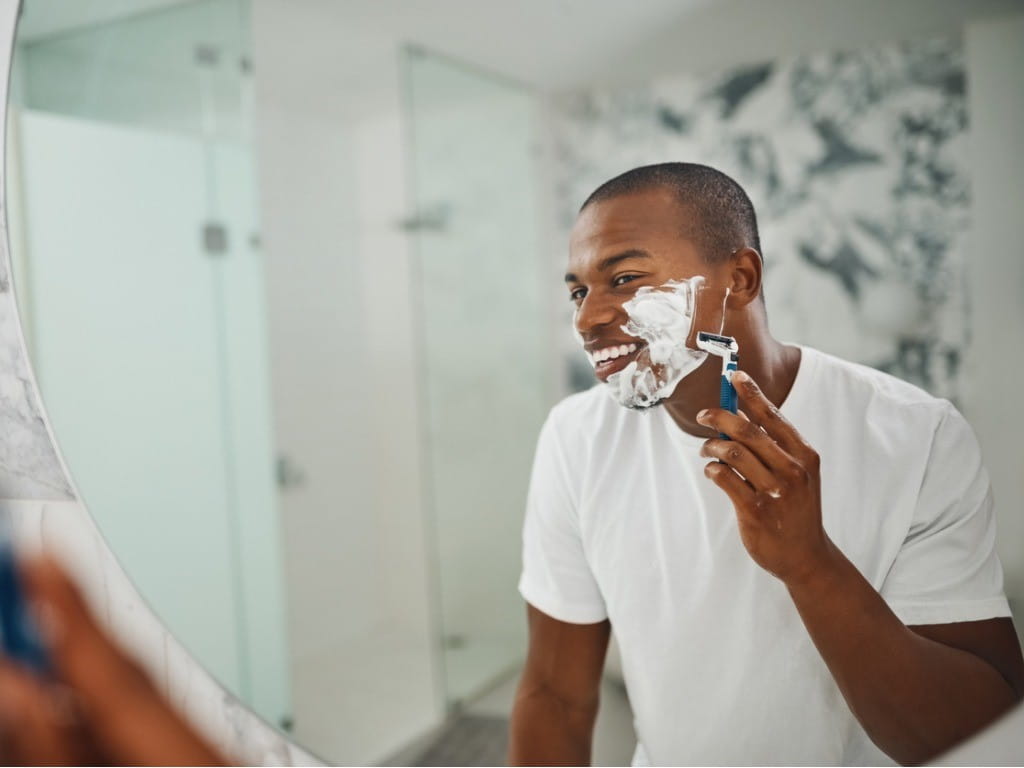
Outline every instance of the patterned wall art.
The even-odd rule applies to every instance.
[[[771,328],[779,339],[801,343],[890,372],[941,396],[956,400],[962,388],[962,359],[969,336],[964,277],[966,239],[970,220],[964,56],[960,42],[939,39],[857,51],[807,55],[701,76],[675,76],[623,91],[588,90],[564,95],[550,102],[558,233],[563,244],[581,203],[598,184],[634,166],[672,160],[706,163],[730,174],[746,188],[757,209],[766,264],[766,296]],[[594,383],[590,368],[567,331],[572,386],[577,389]]]

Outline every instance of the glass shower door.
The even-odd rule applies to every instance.
[[[525,651],[525,611],[516,589],[520,566],[520,533],[535,440],[552,398],[554,376],[548,364],[548,308],[538,224],[535,161],[535,99],[525,88],[421,51],[407,51],[405,60],[412,133],[412,170],[416,215],[408,224],[416,233],[414,294],[418,301],[424,388],[424,438],[427,461],[427,486],[437,548],[437,576],[446,692],[450,708],[471,698],[518,669]]]
[[[132,16],[45,39],[22,42],[16,54],[8,156],[14,159],[9,185],[16,286],[38,381],[58,440],[82,496],[130,578],[178,639],[223,683],[272,723],[288,722],[290,703],[277,516],[261,258],[256,237],[255,175],[247,128],[246,3],[239,0],[207,0],[170,10]]]

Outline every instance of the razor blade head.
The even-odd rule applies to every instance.
[[[717,334],[705,332],[698,332],[696,341],[699,348],[710,353],[723,356],[732,355],[738,353],[738,345],[734,338]]]

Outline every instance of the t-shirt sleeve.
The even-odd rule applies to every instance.
[[[607,618],[604,602],[585,555],[578,514],[577,500],[570,474],[570,466],[552,413],[542,429],[534,460],[523,532],[523,569],[519,584],[520,592],[527,602],[547,615],[565,622],[579,624],[597,623]]]
[[[980,620],[1011,615],[1003,590],[1003,574],[996,550],[996,526],[992,493],[975,435],[966,421],[950,404],[934,434],[929,459],[908,534],[882,586],[881,594],[900,619],[907,625],[937,624]]]

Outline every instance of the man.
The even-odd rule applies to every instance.
[[[667,291],[666,284],[699,276],[724,297],[724,333],[738,341],[741,374],[735,377],[742,413],[718,410],[720,363],[714,356],[684,378],[659,405],[642,411],[623,408],[601,384],[554,407],[539,438],[524,529],[524,567],[519,589],[528,603],[529,651],[512,718],[510,760],[515,764],[588,764],[602,668],[611,628],[617,634],[638,737],[636,764],[818,764],[887,762],[917,763],[929,759],[1009,709],[1024,693],[1024,666],[1002,587],[989,485],[971,429],[952,406],[885,374],[773,339],[768,328],[756,218],[748,197],[732,179],[706,166],[673,163],[637,168],[604,184],[585,202],[571,235],[567,287],[576,306],[575,327],[603,382],[643,365],[643,345],[626,331],[628,301],[642,288]]]

